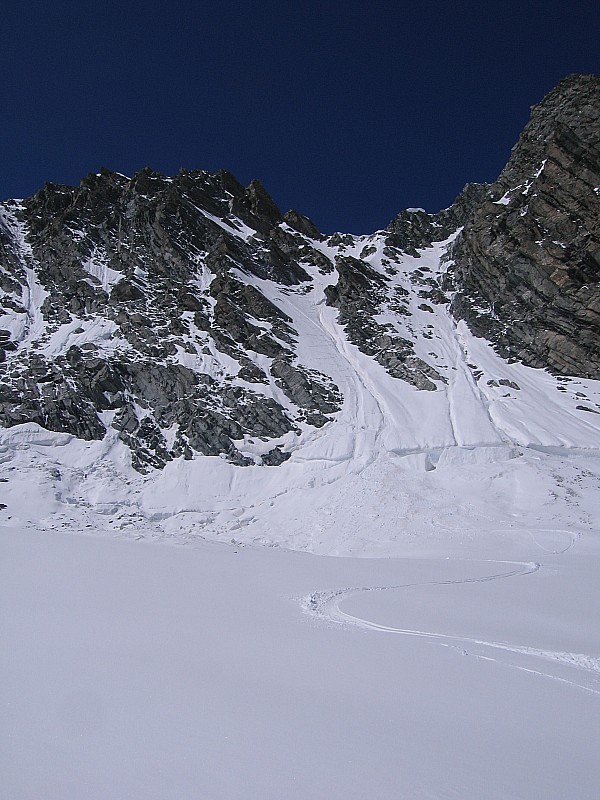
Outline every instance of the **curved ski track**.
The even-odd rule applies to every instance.
[[[304,612],[322,622],[378,632],[417,637],[436,642],[443,646],[456,648],[465,656],[474,655],[478,660],[489,661],[565,684],[595,695],[600,696],[600,657],[577,653],[554,651],[506,642],[489,641],[466,636],[383,625],[364,618],[345,613],[340,607],[343,602],[351,597],[365,592],[380,591],[393,591],[417,587],[481,583],[531,575],[544,567],[537,562],[490,561],[486,563],[513,564],[519,568],[505,572],[479,577],[410,583],[387,586],[355,587],[325,591],[316,591],[302,598],[300,603]],[[470,653],[459,645],[474,645],[486,649],[497,650],[535,658],[569,667],[592,674],[594,678],[593,686],[564,678],[546,671],[526,667],[481,654]]]

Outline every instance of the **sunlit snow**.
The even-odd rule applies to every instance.
[[[0,430],[0,548],[2,791],[11,800],[269,798],[466,798],[473,800],[596,798],[600,789],[600,641],[597,616],[600,605],[600,381],[559,378],[503,359],[440,306],[424,312],[416,292],[407,297],[417,353],[442,375],[435,391],[421,391],[395,378],[349,342],[323,292],[336,278],[309,266],[313,289],[301,292],[244,275],[290,318],[298,335],[298,362],[333,379],[345,398],[334,420],[320,429],[304,425],[278,440],[291,457],[279,467],[236,467],[220,457],[180,458],[145,476],[132,470],[129,451],[110,427],[103,441],[86,442],[30,424]],[[83,330],[66,324],[44,339],[45,353],[59,353],[76,340],[110,346],[113,330],[93,321]],[[176,361],[236,380],[236,362],[213,349],[200,355],[177,351]],[[21,346],[46,334],[34,309],[44,291],[29,274]],[[417,269],[443,270],[444,242],[400,263],[397,279]],[[382,272],[382,238],[374,235],[369,264]],[[246,437],[242,448],[258,455],[273,444]],[[346,251],[359,255],[367,236]],[[381,321],[396,324],[394,314],[384,312]],[[108,286],[115,275],[95,275]]]

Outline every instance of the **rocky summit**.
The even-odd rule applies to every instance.
[[[600,78],[571,75],[536,107],[504,170],[492,186],[468,184],[452,206],[434,215],[417,209],[401,212],[385,230],[368,235],[322,235],[312,221],[295,210],[283,214],[258,180],[244,187],[228,172],[182,171],[172,178],[145,169],[130,178],[105,169],[84,178],[78,187],[47,184],[31,198],[0,204],[0,423],[5,429],[28,423],[90,441],[111,437],[129,448],[134,469],[145,473],[180,457],[221,456],[236,466],[277,466],[288,460],[299,444],[335,423],[348,396],[343,370],[331,366],[333,357],[346,365],[358,351],[392,379],[415,393],[448,393],[457,368],[445,355],[438,320],[465,321],[472,333],[489,341],[502,359],[548,370],[556,375],[600,379]],[[468,364],[475,387],[481,376],[478,364]],[[337,345],[325,358],[323,341]]]

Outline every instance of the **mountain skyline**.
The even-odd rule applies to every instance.
[[[259,177],[282,210],[293,207],[312,218],[324,232],[381,230],[402,207],[422,207],[432,213],[449,206],[467,182],[491,182],[497,177],[527,119],[527,110],[568,74],[598,72],[600,49],[595,32],[600,26],[600,12],[594,4],[582,3],[575,12],[553,2],[543,4],[463,4],[460,11],[430,3],[414,8],[382,2],[373,12],[357,2],[346,4],[342,15],[337,4],[304,4],[283,14],[272,2],[262,2],[242,11],[229,1],[211,9],[188,1],[153,10],[136,3],[123,6],[57,3],[49,9],[8,3],[3,18],[0,100],[5,113],[0,138],[0,199],[30,196],[46,181],[76,185],[82,176],[103,166],[130,175],[146,166],[169,175],[182,168],[232,171],[244,185]]]

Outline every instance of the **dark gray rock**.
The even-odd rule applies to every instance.
[[[278,466],[280,465],[290,458],[291,454],[283,451],[277,447],[262,456],[262,463],[267,466]]]
[[[337,388],[330,382],[325,383],[323,376],[298,366],[294,366],[281,357],[272,361],[271,373],[282,390],[297,406],[310,412],[317,412],[322,425],[326,420],[325,415],[338,411],[341,406],[342,398]],[[310,416],[313,420],[317,418],[314,413]]]
[[[399,213],[387,228],[386,244],[390,248],[395,248],[410,255],[416,256],[419,250],[429,247],[435,242],[445,241],[462,226],[467,223],[486,195],[489,187],[487,185],[470,183],[466,185],[461,193],[450,207],[434,214],[430,214],[420,210],[405,210]]]
[[[337,284],[326,287],[326,302],[340,310],[339,321],[343,326],[350,341],[364,353],[372,357],[394,377],[407,381],[419,389],[434,391],[437,387],[433,381],[445,380],[434,368],[415,355],[413,343],[395,332],[391,326],[376,322],[374,318],[386,303],[392,307],[399,302],[386,277],[374,271],[366,262],[347,256],[341,256],[336,259],[338,278]]]
[[[291,227],[311,239],[318,240],[322,240],[325,238],[313,222],[309,218],[294,210],[289,210],[283,217],[284,221]]]
[[[475,333],[492,340],[502,356],[519,359],[534,367],[548,367],[558,373],[600,378],[600,200],[597,189],[600,184],[600,78],[590,75],[573,75],[561,82],[532,112],[531,118],[501,175],[462,232],[453,248],[455,297],[452,308],[456,316],[464,318]]]

